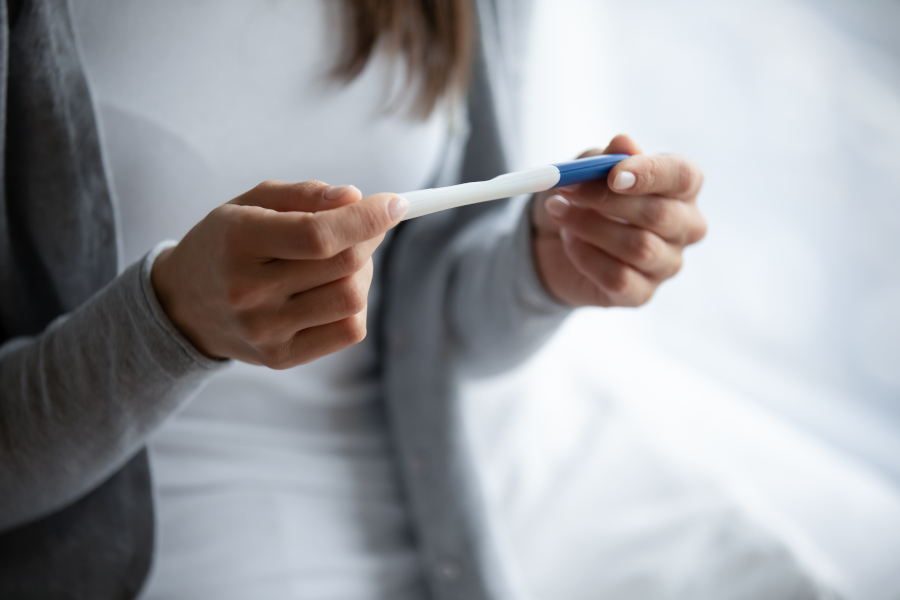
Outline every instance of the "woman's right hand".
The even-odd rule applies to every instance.
[[[177,329],[202,352],[210,357],[231,358],[280,370],[306,363],[361,341],[366,336],[366,304],[373,271],[371,255],[383,239],[385,232],[398,223],[408,209],[408,201],[392,194],[378,194],[362,199],[359,191],[351,186],[332,187],[317,181],[289,184],[270,180],[210,212],[176,246],[161,253],[152,267],[152,284],[163,308]]]

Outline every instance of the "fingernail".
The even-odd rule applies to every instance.
[[[563,192],[566,193],[572,193],[576,192],[579,188],[580,184],[573,184],[571,185],[557,188],[558,190]]]
[[[558,219],[563,219],[568,212],[571,204],[564,198],[558,195],[553,195],[548,198],[545,203],[545,208],[550,215]]]
[[[636,182],[636,177],[634,173],[626,171],[620,171],[615,178],[613,184],[613,188],[617,190],[626,190],[634,186]]]
[[[334,200],[338,198],[347,191],[355,188],[355,186],[349,185],[342,185],[338,186],[331,186],[325,190],[323,195],[325,199],[330,200]]]
[[[395,196],[389,203],[388,208],[390,216],[393,220],[397,220],[403,217],[408,212],[410,204],[408,200],[399,196]]]

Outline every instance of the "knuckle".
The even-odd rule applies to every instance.
[[[667,278],[673,277],[679,273],[682,269],[684,264],[683,256],[679,253],[671,263],[667,273]]]
[[[617,295],[623,294],[628,290],[630,283],[630,279],[629,269],[624,265],[618,264],[611,267],[606,273],[603,279],[603,284],[606,289]]]
[[[283,370],[293,367],[294,363],[291,359],[291,353],[288,345],[268,345],[259,349],[259,358],[261,363],[268,368],[275,370]]]
[[[652,234],[642,230],[636,230],[630,237],[627,250],[629,259],[641,264],[645,264],[653,262],[657,255],[657,251]]]
[[[225,302],[232,310],[241,310],[249,307],[253,305],[255,300],[255,291],[253,286],[242,280],[238,279],[231,279],[225,286]]]
[[[352,345],[357,344],[363,341],[367,334],[366,320],[362,315],[358,314],[345,320],[342,332],[343,342],[347,345]]]
[[[688,243],[692,244],[700,241],[705,237],[708,230],[708,224],[705,218],[698,212],[696,223],[692,229],[688,238]]]
[[[270,179],[259,183],[247,192],[235,199],[237,204],[250,205],[257,204],[254,200],[269,194],[280,186],[285,184],[279,181]]]
[[[362,269],[368,261],[368,257],[359,246],[353,246],[338,254],[336,258],[339,272],[345,275],[355,273]]]
[[[340,312],[344,314],[356,314],[365,309],[367,302],[367,287],[356,277],[349,277],[341,283],[339,294],[340,308]]]
[[[236,320],[237,327],[241,337],[246,341],[252,345],[259,348],[265,346],[268,336],[268,330],[264,325],[263,321],[253,314],[246,312],[242,312],[237,315]]]
[[[637,307],[642,306],[646,304],[651,300],[655,293],[656,287],[650,287],[636,296],[634,306]]]
[[[218,221],[224,221],[228,219],[231,213],[239,212],[233,206],[226,203],[218,206],[214,208],[208,213],[207,217]]]
[[[652,200],[645,203],[642,210],[642,220],[647,226],[655,228],[667,228],[672,222],[674,217],[673,208],[667,200]]]
[[[336,254],[334,249],[336,241],[333,231],[327,225],[325,221],[309,218],[303,221],[302,234],[308,249],[310,255],[316,259],[323,259],[330,258]]]
[[[231,210],[224,207],[220,207],[213,210],[211,215],[215,215],[215,219],[219,222],[222,248],[226,249],[236,249],[242,247],[246,233],[248,222],[248,218],[247,211],[241,209],[235,210]]]
[[[282,182],[275,180],[270,179],[262,182],[257,185],[255,189],[262,191],[272,190],[270,189],[276,188],[283,184]]]
[[[680,166],[678,176],[678,188],[681,193],[687,193],[699,189],[702,184],[703,176],[699,169],[694,165],[688,161],[683,161]]]
[[[605,288],[600,287],[596,287],[592,289],[590,305],[593,306],[608,308],[616,306],[615,300],[611,296]]]

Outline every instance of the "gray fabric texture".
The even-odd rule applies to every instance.
[[[0,234],[0,529],[0,598],[133,598],[144,580],[152,553],[153,516],[144,440],[224,363],[204,358],[175,330],[158,304],[149,281],[153,254],[116,277],[116,249],[112,202],[106,182],[89,92],[75,50],[67,3],[62,0],[22,0],[14,26],[0,12],[0,85],[4,85],[5,165]],[[370,328],[378,343],[390,425],[405,489],[434,598],[511,598],[484,519],[482,501],[466,450],[455,384],[461,372],[480,374],[498,371],[523,359],[551,334],[568,312],[543,291],[532,266],[530,223],[523,198],[457,209],[403,223],[391,235],[379,267],[385,298]],[[455,129],[439,184],[488,179],[511,167],[506,149],[515,146],[515,88],[528,5],[514,0],[477,1],[482,38],[468,101],[468,126]]]

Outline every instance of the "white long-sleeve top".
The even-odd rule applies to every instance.
[[[345,88],[327,78],[340,46],[339,16],[327,0],[253,1],[194,0],[190,1],[75,0],[74,19],[85,67],[97,102],[102,141],[118,202],[123,265],[137,260],[161,240],[180,238],[212,209],[266,179],[354,184],[366,193],[424,188],[440,161],[448,120],[441,110],[425,122],[384,110],[397,74],[386,60],[379,60]],[[162,427],[149,444],[156,498],[158,536],[155,566],[143,595],[147,600],[180,598],[357,599],[420,597],[422,582],[418,555],[410,535],[407,509],[401,498],[379,391],[373,344],[366,342],[298,368],[278,372],[237,362],[213,377],[190,404]],[[377,280],[370,295],[370,315],[377,300]]]

